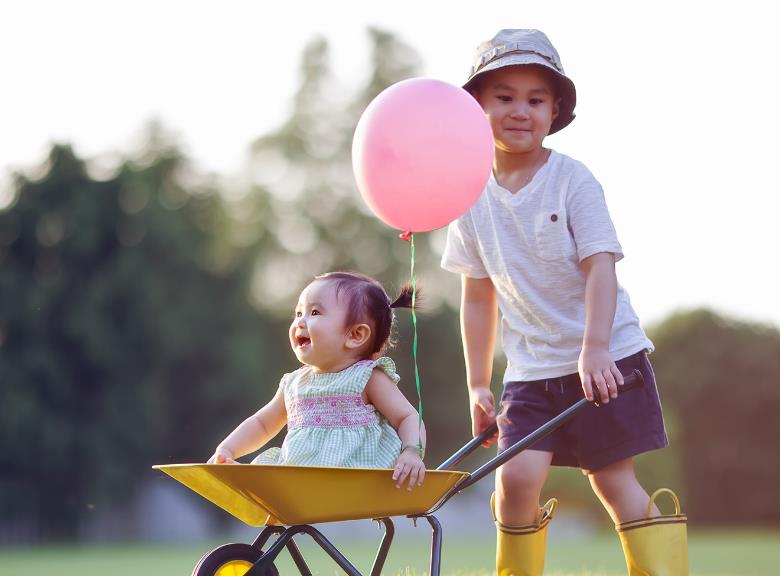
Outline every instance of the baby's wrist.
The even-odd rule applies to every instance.
[[[425,448],[420,444],[403,444],[400,449],[399,454],[403,452],[408,449],[413,451],[422,459],[424,458]]]

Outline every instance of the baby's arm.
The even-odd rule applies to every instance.
[[[287,417],[282,389],[280,387],[271,401],[245,420],[219,444],[213,456],[209,459],[207,463],[235,463],[235,459],[259,449],[274,437],[286,425]]]
[[[365,389],[368,402],[373,405],[388,421],[397,432],[403,445],[394,467],[393,480],[397,480],[396,487],[400,487],[408,476],[408,489],[411,490],[414,484],[422,485],[425,474],[425,466],[422,460],[422,455],[416,448],[421,441],[424,451],[426,440],[424,424],[420,426],[418,413],[401,392],[396,385],[385,373],[378,369],[374,369]]]
[[[585,300],[586,314],[586,323],[582,349],[579,360],[579,371],[585,396],[591,401],[594,396],[594,386],[598,392],[602,403],[608,403],[610,397],[617,398],[617,385],[623,385],[622,375],[610,357],[609,347],[616,306],[617,284],[615,272],[615,256],[608,252],[601,252],[584,259],[581,264],[586,276]]]
[[[460,315],[462,340],[467,374],[467,383],[471,408],[472,428],[472,436],[477,436],[495,422],[495,400],[490,388],[497,321],[497,305],[494,285],[489,278],[471,278],[464,275],[462,279],[462,298]]]

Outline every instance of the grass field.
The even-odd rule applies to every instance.
[[[133,545],[97,547],[0,549],[0,576],[41,576],[50,574],[60,576],[169,576],[188,575],[202,554],[225,541],[178,546]],[[691,576],[767,576],[780,574],[780,532],[693,532],[689,535]],[[546,574],[557,576],[616,576],[626,573],[618,541],[614,535],[606,534],[585,540],[569,539],[551,542],[548,548]],[[486,576],[492,573],[493,543],[491,539],[479,540],[448,539],[445,534],[442,567],[442,573],[455,576]],[[429,558],[429,543],[422,537],[418,540],[396,538],[384,570],[387,575],[420,576],[427,573]],[[375,551],[375,544],[360,540],[334,543],[360,571],[369,573]],[[302,537],[299,543],[313,572],[324,575],[343,574],[331,560]],[[284,552],[276,564],[283,576],[299,573]]]

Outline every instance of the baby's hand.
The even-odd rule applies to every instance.
[[[422,485],[425,474],[425,466],[419,453],[416,446],[407,445],[403,447],[395,463],[392,479],[396,481],[396,488],[400,488],[403,484],[404,480],[408,477],[408,485],[407,490],[411,491],[414,485]]]
[[[231,451],[224,448],[218,448],[214,454],[207,462],[209,464],[237,464],[233,457],[233,455]]]

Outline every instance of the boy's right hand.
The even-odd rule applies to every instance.
[[[233,457],[233,455],[231,451],[224,448],[218,448],[214,454],[207,462],[209,464],[237,464]]]
[[[495,401],[493,394],[489,388],[477,388],[470,390],[469,394],[471,410],[472,426],[472,435],[475,437],[479,435],[496,421]],[[487,446],[496,442],[496,434],[482,445]]]

